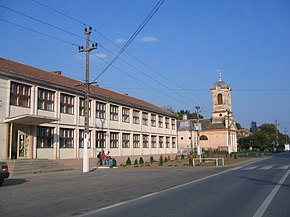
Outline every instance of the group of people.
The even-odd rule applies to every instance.
[[[101,166],[104,165],[106,165],[107,164],[109,159],[111,158],[110,153],[110,151],[107,152],[107,154],[105,154],[105,151],[100,151],[97,156],[98,160],[98,163],[97,164]]]

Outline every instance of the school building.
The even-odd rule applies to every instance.
[[[83,156],[84,131],[85,87],[82,82],[62,75],[60,71],[50,72],[4,58],[0,58],[0,159],[79,159]],[[89,152],[90,158],[95,158],[100,150],[110,151],[112,156],[141,156],[168,155],[177,153],[177,123],[176,116],[170,112],[143,100],[108,90],[95,85],[90,85],[89,120],[90,139]]]

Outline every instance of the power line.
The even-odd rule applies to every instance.
[[[12,25],[14,25],[30,31],[37,33],[41,35],[43,35],[56,40],[69,44],[74,46],[78,46],[77,44],[64,40],[48,34],[44,33],[41,32],[27,27],[23,26],[19,24],[17,24],[13,22],[0,18],[1,21],[8,23]]]
[[[159,0],[159,1],[156,5],[151,11],[147,17],[145,18],[141,24],[129,39],[119,52],[108,65],[93,81],[93,82],[98,80],[106,71],[119,57],[132,42],[151,19],[161,6],[164,2],[164,0]]]

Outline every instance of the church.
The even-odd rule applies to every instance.
[[[210,88],[212,97],[212,117],[209,119],[192,119],[188,120],[186,116],[182,117],[184,118],[178,122],[178,152],[181,154],[193,153],[196,149],[198,153],[203,150],[212,150],[227,151],[228,153],[237,152],[237,131],[236,122],[233,117],[232,106],[232,98],[231,94],[232,89],[230,85],[223,81],[220,73],[219,77],[219,81],[213,84]]]

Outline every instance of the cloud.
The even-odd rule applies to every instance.
[[[140,38],[140,41],[145,42],[153,42],[158,41],[158,39],[152,36],[142,36],[144,37]]]
[[[114,42],[117,44],[122,44],[126,43],[126,40],[125,40],[121,38],[118,39]]]

